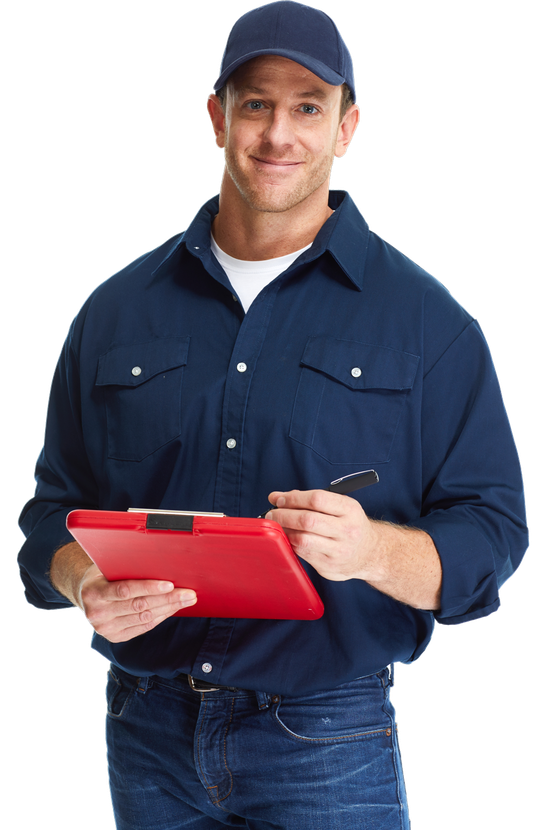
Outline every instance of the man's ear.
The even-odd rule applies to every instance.
[[[360,111],[357,104],[353,104],[346,112],[341,122],[339,127],[335,152],[335,157],[341,157],[345,155],[359,122],[360,116]]]
[[[212,123],[215,134],[217,144],[220,148],[224,148],[225,144],[225,114],[222,106],[220,100],[217,95],[213,94],[208,97],[207,107]]]

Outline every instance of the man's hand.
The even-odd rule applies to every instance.
[[[342,581],[355,578],[363,580],[397,600],[418,608],[436,610],[440,607],[441,563],[432,539],[423,531],[368,519],[359,503],[353,498],[321,490],[303,491],[294,490],[289,492],[272,492],[268,500],[278,508],[267,514],[267,518],[277,521],[284,529],[295,552],[315,568],[320,575],[329,580]]]
[[[53,585],[75,605],[79,606],[97,633],[112,642],[124,642],[149,631],[182,608],[196,604],[196,594],[192,589],[176,588],[171,582],[152,580],[127,580],[109,583],[77,543],[71,543],[57,551],[52,561],[50,576]]]
[[[294,490],[286,493],[273,492],[268,499],[278,508],[266,516],[280,523],[284,529],[295,552],[309,563],[325,578],[334,581],[342,581],[354,578],[367,579],[375,569],[371,567],[378,558],[376,550],[378,539],[375,530],[358,502],[349,497],[321,490],[305,491]]]

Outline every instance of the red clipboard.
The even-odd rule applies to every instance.
[[[261,519],[227,517],[219,514],[203,515],[172,511],[148,511],[142,510],[124,512],[92,510],[74,510],[67,516],[67,528],[109,581],[128,579],[156,579],[172,581],[176,587],[194,588],[198,597],[196,605],[178,611],[176,616],[245,618],[256,619],[319,619],[324,611],[322,601],[292,548],[282,528],[277,522]]]

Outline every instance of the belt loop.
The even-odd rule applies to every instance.
[[[137,684],[137,692],[145,695],[147,691],[151,684],[151,677],[139,677]]]
[[[391,688],[392,687],[394,686],[394,663],[391,663],[390,668],[389,666],[390,680],[389,684]]]
[[[262,710],[269,708],[271,699],[268,693],[256,691],[255,692],[259,709]]]

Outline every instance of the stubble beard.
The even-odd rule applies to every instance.
[[[330,156],[324,156],[313,169],[311,161],[306,163],[308,174],[289,187],[285,184],[266,186],[267,173],[255,170],[253,177],[246,172],[240,164],[235,154],[229,146],[227,140],[225,148],[225,158],[226,170],[241,196],[248,206],[256,211],[270,213],[280,213],[288,211],[300,204],[317,190],[329,178],[335,153],[331,150]],[[252,163],[248,158],[248,164]]]

